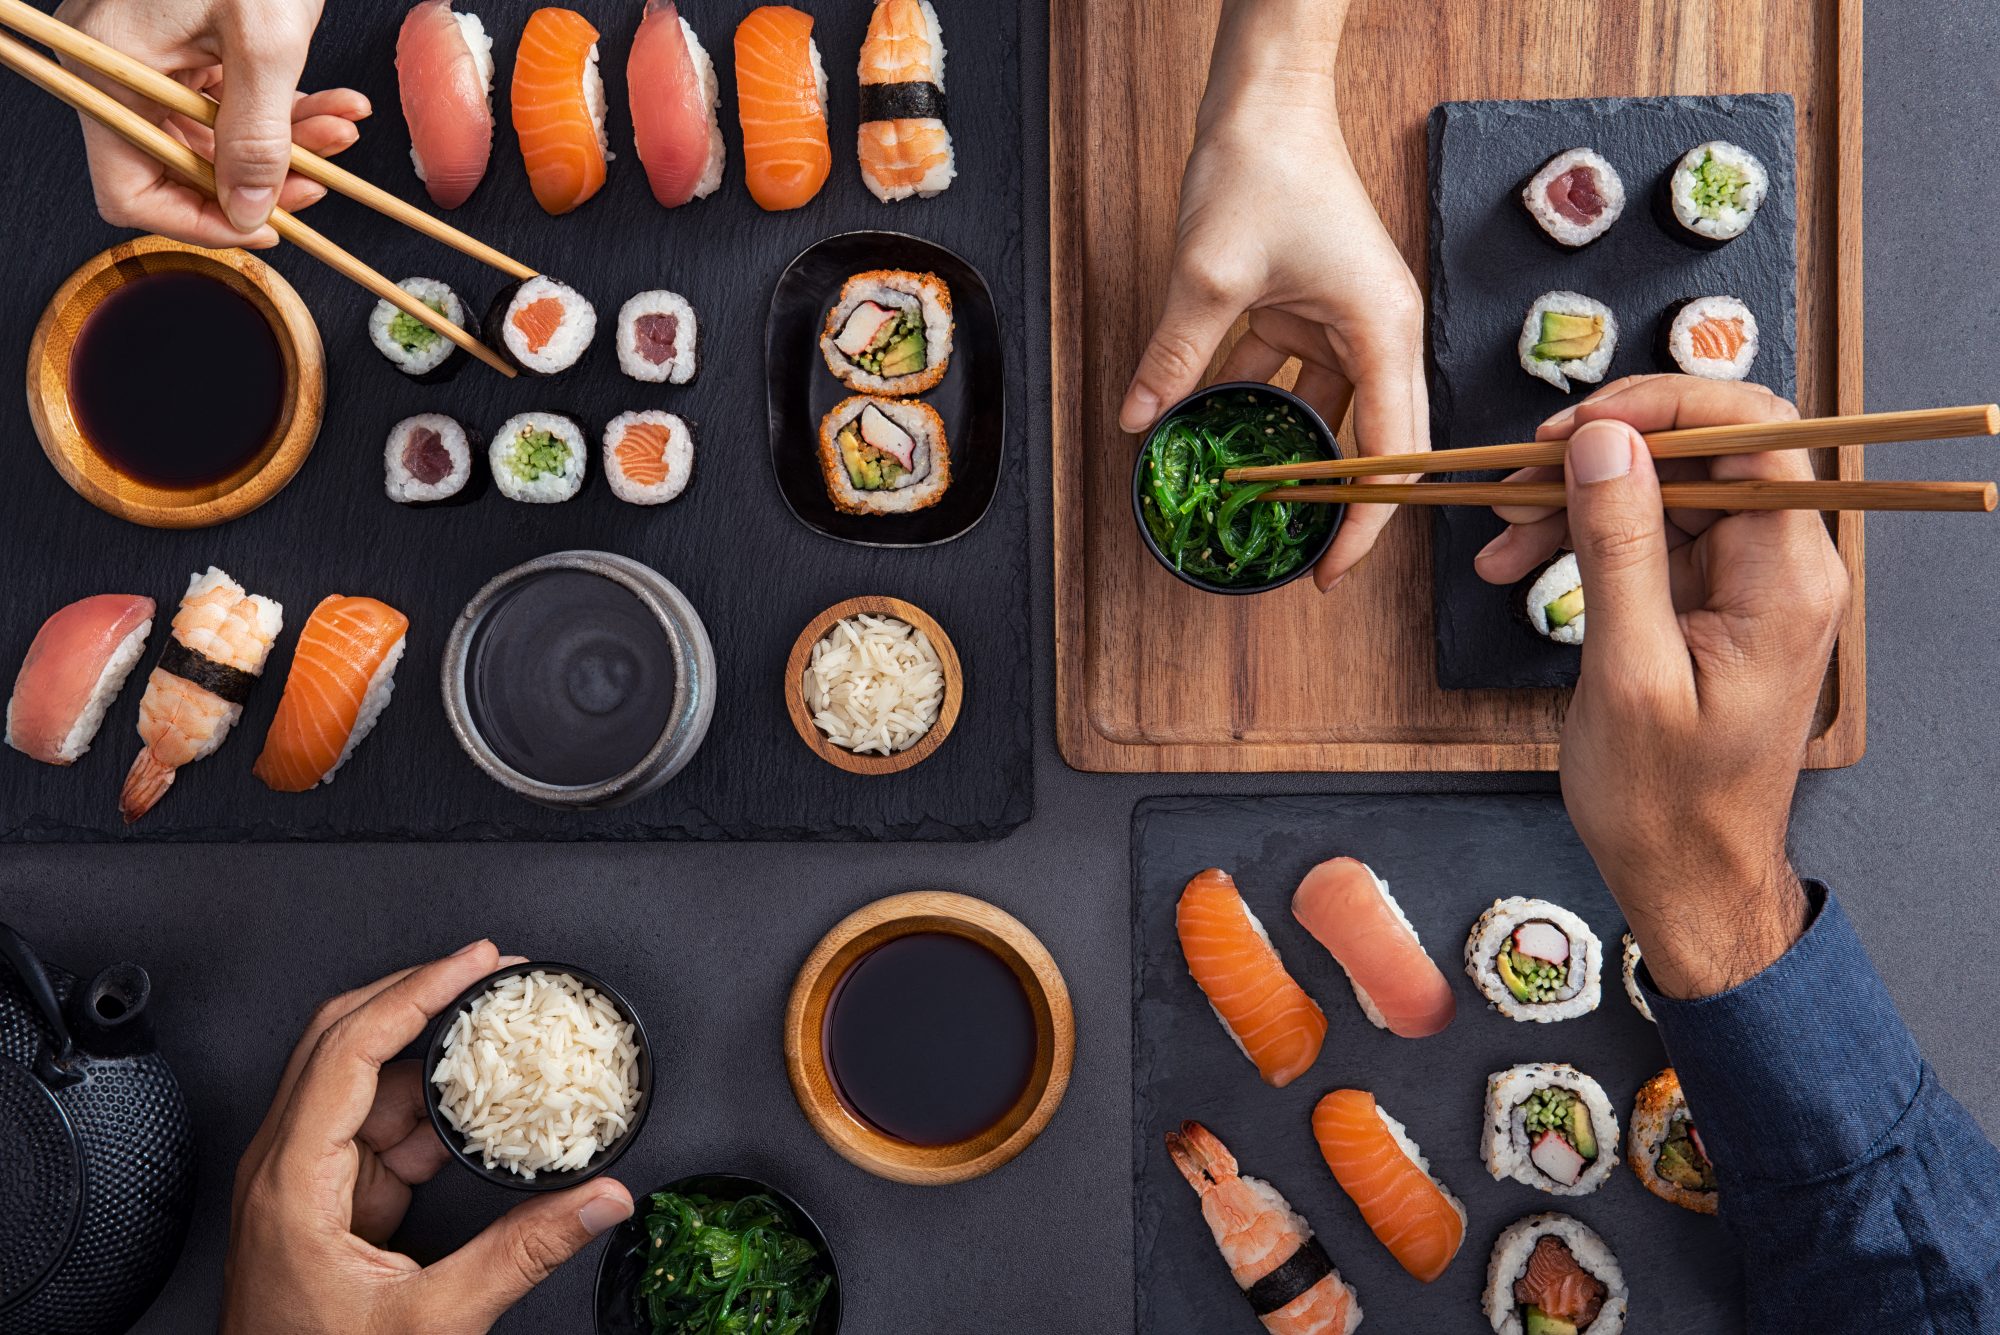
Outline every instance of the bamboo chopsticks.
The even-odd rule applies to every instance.
[[[1747,481],[1669,482],[1661,484],[1662,502],[1667,509],[1749,511],[1756,510],[1992,512],[2000,493],[1992,483],[1924,481]],[[1422,483],[1305,485],[1275,489],[1256,499],[1269,502],[1377,503],[1446,506],[1563,508],[1567,502],[1563,483]]]

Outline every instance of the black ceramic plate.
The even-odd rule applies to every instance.
[[[830,237],[804,250],[784,271],[773,294],[765,332],[771,460],[781,494],[794,515],[809,528],[840,541],[883,547],[929,546],[961,537],[981,521],[994,498],[1003,462],[1005,435],[1005,384],[1001,333],[991,292],[977,269],[951,250],[903,233],[862,230]],[[825,414],[852,393],[828,370],[818,344],[824,322],[848,276],[876,268],[935,273],[949,287],[955,324],[950,367],[936,388],[918,397],[938,413],[945,426],[951,466],[950,484],[944,496],[930,508],[897,515],[853,515],[837,511],[828,495],[817,456],[818,427]]]

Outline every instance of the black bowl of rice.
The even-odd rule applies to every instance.
[[[530,961],[500,969],[466,990],[434,1022],[426,1048],[424,1094],[430,1121],[455,1159],[489,1181],[514,1190],[561,1190],[609,1170],[638,1136],[650,1108],[653,1074],[649,1044],[637,1013],[618,992],[592,973],[562,962]]]

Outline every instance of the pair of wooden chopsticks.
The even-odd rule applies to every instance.
[[[213,166],[192,149],[92,84],[12,38],[0,34],[0,62],[85,115],[90,116],[210,195],[217,194]],[[203,124],[214,126],[216,102],[19,0],[0,0],[0,24],[44,44],[136,93]],[[513,378],[515,369],[477,339],[287,211],[274,208],[269,222],[278,235],[419,321],[502,374]],[[296,144],[291,149],[291,169],[517,279],[533,277],[536,271]]]
[[[1968,406],[1661,431],[1643,436],[1655,459],[1703,457],[2000,434],[2000,404]],[[1997,491],[1993,483],[1835,481],[1666,482],[1660,488],[1667,508],[1722,510],[1994,511]],[[1556,440],[1440,451],[1228,469],[1225,482],[1315,482],[1370,476],[1436,473],[1562,465],[1568,441]],[[1276,490],[1258,499],[1268,501],[1487,506],[1560,507],[1567,503],[1563,483],[1498,483],[1313,484]]]

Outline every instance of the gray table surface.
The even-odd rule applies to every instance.
[[[1128,819],[1135,800],[1154,793],[1469,790],[1547,788],[1539,776],[1101,777],[1070,772],[1053,745],[1050,544],[1047,469],[1034,466],[1036,817],[1008,840],[985,846],[788,847],[778,845],[25,847],[0,848],[0,910],[55,959],[78,969],[129,956],[153,971],[166,1041],[195,1106],[205,1160],[196,1222],[178,1273],[139,1329],[172,1333],[212,1328],[218,1304],[230,1175],[296,1033],[316,999],[486,932],[506,950],[577,960],[618,981],[645,1010],[665,1063],[662,1102],[620,1173],[638,1191],[687,1172],[731,1169],[774,1177],[799,1193],[840,1249],[851,1332],[1105,1332],[1131,1329]],[[2000,552],[1990,520],[1897,515],[1871,523],[1868,540],[1870,751],[1857,767],[1804,780],[1795,829],[1797,861],[1835,883],[1931,1061],[1991,1134],[2000,1135],[2000,1076],[1991,1035],[2000,1031],[2000,929],[1989,898],[2000,853],[2000,755],[1993,746],[1995,625],[2000,625]],[[885,892],[948,886],[992,899],[1029,922],[1065,969],[1077,1009],[1081,1052],[1068,1098],[1041,1141],[1013,1165],[978,1183],[937,1192],[888,1184],[845,1165],[813,1135],[793,1103],[780,1060],[778,1026],[790,973],[822,931],[849,910]],[[1867,77],[1868,407],[1887,409],[1987,400],[2000,395],[2000,72],[1958,55],[2000,49],[2000,9],[1985,0],[1869,1]],[[450,1165],[418,1198],[402,1240],[426,1257],[461,1242],[515,1200]],[[587,1330],[595,1248],[502,1321],[507,1331]],[[1984,442],[1881,451],[1869,461],[1873,477],[1992,477],[1992,446]],[[1026,127],[1030,272],[1045,271],[1046,135]],[[1030,108],[1045,107],[1045,8],[1029,0],[1021,57]],[[1046,459],[1048,367],[1033,367],[1032,460]]]

